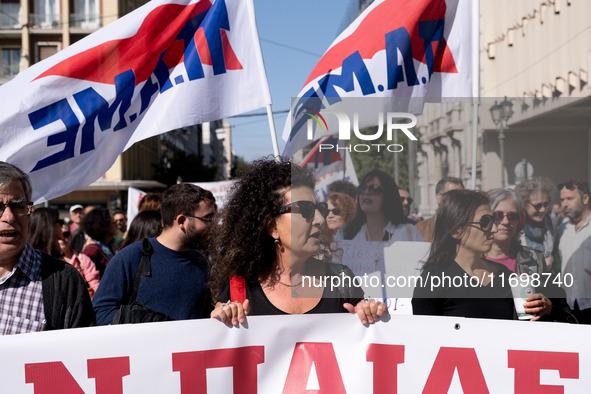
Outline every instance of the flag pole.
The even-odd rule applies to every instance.
[[[472,18],[473,23],[472,28],[473,32],[472,41],[473,50],[476,55],[473,64],[472,72],[473,74],[473,112],[472,139],[471,188],[476,190],[477,149],[478,151],[478,127],[479,105],[479,99],[480,55],[479,57],[480,41],[479,27],[480,15],[479,2],[475,2]]]
[[[267,104],[266,106],[269,125],[271,136],[273,147],[274,157],[275,155],[276,160],[279,160],[279,150],[278,143],[274,121],[273,115],[271,107],[271,104]]]

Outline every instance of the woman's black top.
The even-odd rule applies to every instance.
[[[420,315],[454,316],[475,318],[514,319],[515,313],[512,293],[508,280],[512,272],[508,268],[501,264],[490,262],[493,266],[492,272],[495,276],[486,286],[482,286],[474,279],[470,280],[470,276],[455,261],[448,264],[432,264],[424,267],[421,275],[422,281],[417,282],[412,299],[413,314]]]
[[[331,282],[329,281],[325,287],[321,298],[317,305],[305,314],[320,313],[345,313],[348,311],[343,307],[343,303],[348,303],[355,305],[364,298],[363,290],[359,287],[352,286],[353,272],[346,266],[339,264],[317,262],[326,265],[326,275],[330,277],[334,275],[344,277],[344,285],[331,290]],[[246,281],[246,298],[250,303],[250,311],[249,316],[262,315],[274,315],[289,314],[274,306],[267,297],[258,281],[250,282]],[[217,298],[217,302],[227,302],[230,298],[230,285],[229,281],[222,290]],[[304,280],[303,284],[310,283]],[[305,289],[300,293],[305,294]],[[317,279],[316,284],[321,283]],[[302,288],[298,287],[296,291]],[[351,282],[351,286],[347,285]]]

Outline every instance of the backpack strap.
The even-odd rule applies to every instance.
[[[151,256],[154,252],[153,248],[148,238],[144,238],[142,242],[142,251],[140,263],[138,269],[134,279],[134,283],[132,292],[124,304],[130,305],[136,300],[139,289],[141,283],[142,277],[146,276],[149,277],[151,276],[151,263],[150,265]]]
[[[230,276],[230,297],[232,302],[237,301],[241,303],[245,302],[246,296],[246,291],[245,278],[242,276]]]

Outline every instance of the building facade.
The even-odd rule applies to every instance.
[[[535,176],[546,176],[556,183],[573,178],[591,182],[591,124],[590,119],[591,89],[588,82],[588,74],[591,67],[591,34],[588,18],[591,13],[591,2],[576,0],[525,0],[517,2],[508,0],[491,1],[480,0],[480,62],[478,115],[476,120],[471,100],[428,105],[420,118],[421,150],[417,158],[418,172],[415,193],[419,210],[428,216],[436,211],[435,185],[442,176],[461,177],[467,187],[471,187],[473,152],[476,159],[476,188],[484,190],[517,184],[523,179]],[[490,108],[506,99],[512,104],[512,114],[502,132],[493,121]],[[475,120],[478,126],[477,139],[475,144],[472,127]]]

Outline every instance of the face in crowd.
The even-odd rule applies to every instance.
[[[460,242],[460,246],[476,254],[486,254],[491,250],[494,240],[495,235],[498,230],[497,222],[493,215],[489,205],[480,205],[476,211],[473,219],[459,236]]]
[[[287,190],[284,196],[285,203],[281,210],[279,215],[276,220],[275,228],[272,232],[271,236],[276,239],[279,239],[283,248],[294,255],[303,258],[307,258],[317,254],[320,250],[320,227],[324,224],[327,207],[324,203],[318,204],[313,190],[307,187],[303,186]]]
[[[5,188],[0,190],[0,199],[2,212],[0,216],[0,254],[2,261],[16,262],[23,248],[27,238],[28,230],[28,216],[31,211],[31,204],[29,204],[24,190],[20,181],[13,181]]]
[[[367,215],[371,215],[379,213],[383,213],[383,194],[384,190],[381,182],[378,177],[373,177],[361,186],[359,188],[359,205],[362,211]]]
[[[545,217],[549,212],[551,204],[551,200],[547,193],[542,192],[538,192],[532,194],[529,199],[525,205],[525,212],[529,220],[539,223],[543,222]]]

